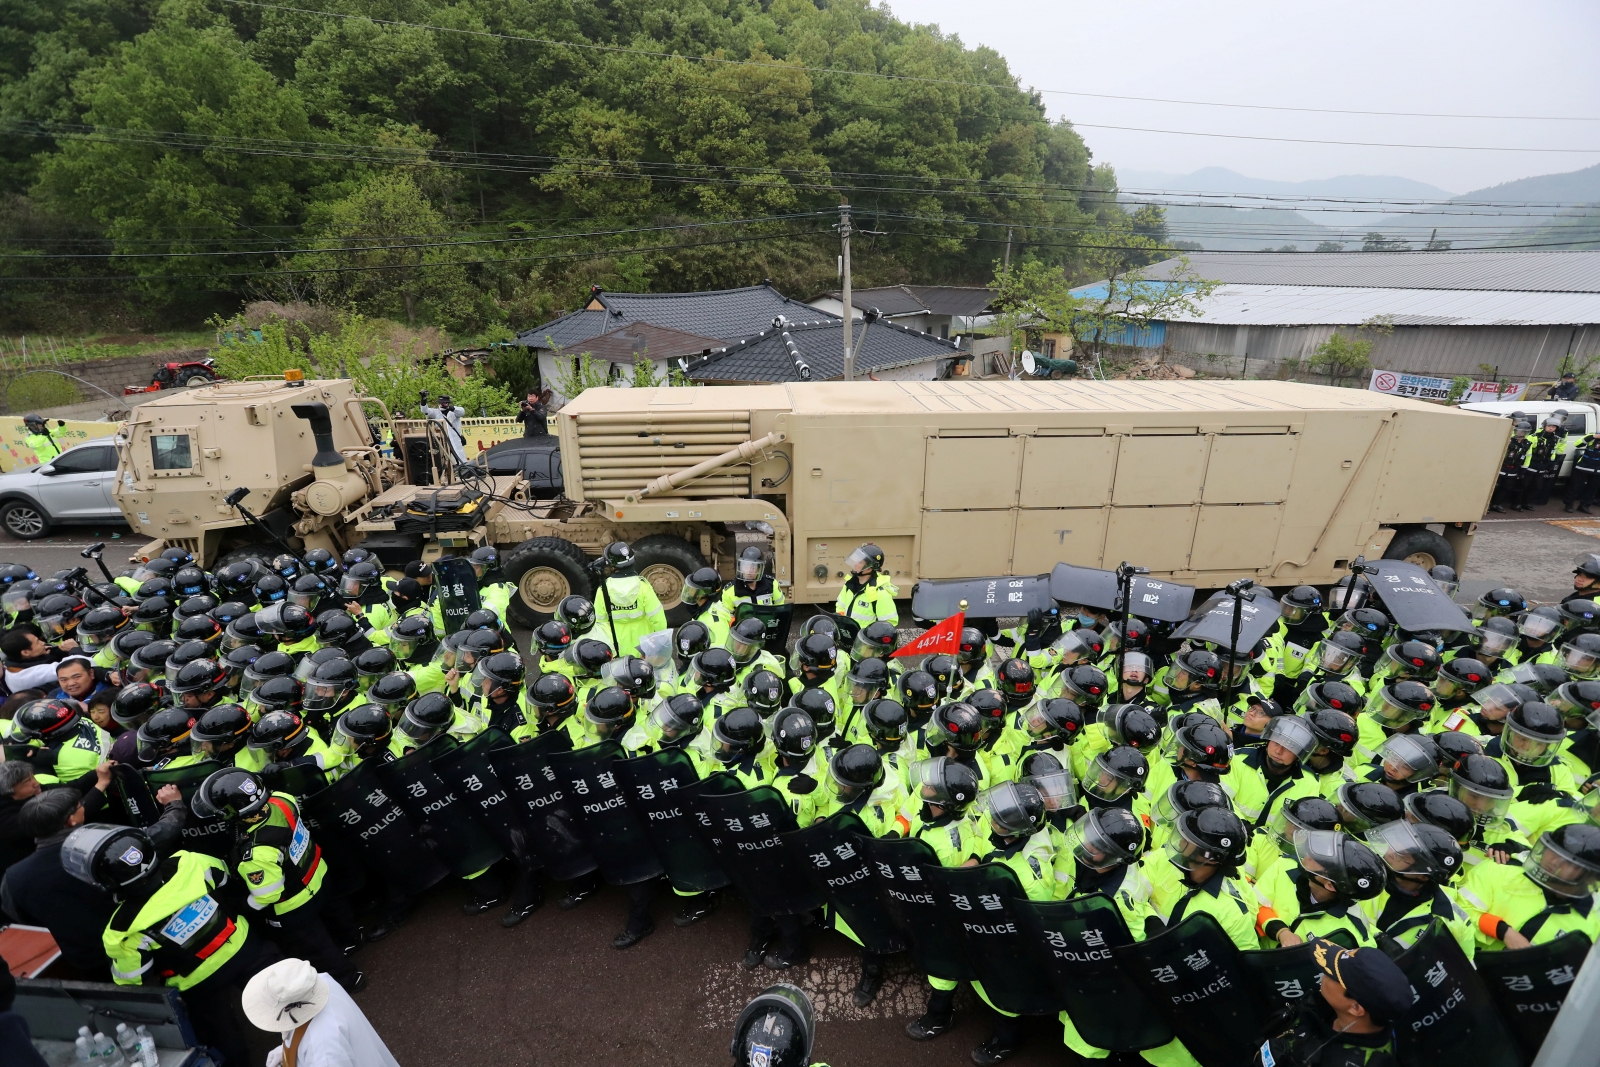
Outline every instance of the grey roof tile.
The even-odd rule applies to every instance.
[[[787,382],[803,380],[796,364],[795,355],[810,369],[813,382],[843,377],[842,324],[837,318],[821,318],[821,311],[813,317],[767,330],[740,343],[712,352],[709,357],[688,360],[690,378],[700,381],[745,382]],[[880,320],[866,326],[857,358],[857,372],[863,376],[872,372],[960,355],[956,343]]]
[[[1482,250],[1423,252],[1251,253],[1229,252],[1195,252],[1186,254],[1192,270],[1203,278],[1235,284],[1415,289],[1588,293],[1600,293],[1600,250]],[[1154,279],[1167,278],[1179,262],[1178,258],[1151,265],[1145,274]]]

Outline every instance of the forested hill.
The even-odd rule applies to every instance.
[[[7,256],[0,314],[12,327],[108,313],[191,317],[251,298],[304,299],[461,329],[528,324],[576,303],[588,285],[677,290],[744,285],[766,278],[800,296],[835,284],[835,206],[846,196],[856,210],[856,282],[986,282],[1004,248],[1008,227],[1041,258],[1067,258],[1078,235],[1117,215],[1111,169],[1093,169],[1083,140],[1067,125],[1047,122],[1039,99],[1018,86],[1002,58],[855,0],[8,0],[0,33],[0,241]]]

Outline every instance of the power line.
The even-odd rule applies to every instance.
[[[575,41],[443,26],[266,3],[259,0],[222,0],[232,5],[358,21],[438,32],[664,59],[677,59],[723,65],[737,65],[892,81],[991,89],[1004,87],[995,83],[932,78],[747,59],[741,60],[707,56],[696,57],[667,52],[585,41]],[[1054,95],[1198,106],[1306,113],[1390,117],[1536,121],[1600,121],[1600,117],[1578,116],[1504,115],[1376,111],[1253,104],[1151,97],[1066,90],[1031,88],[1032,92]]]

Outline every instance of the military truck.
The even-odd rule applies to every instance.
[[[240,485],[265,525],[298,547],[368,545],[391,567],[493,544],[518,592],[511,613],[523,625],[543,619],[565,595],[592,591],[588,561],[613,540],[629,541],[664,604],[676,605],[684,574],[708,563],[729,576],[740,549],[760,544],[792,603],[831,603],[846,577],[845,557],[864,540],[883,548],[890,574],[907,596],[918,579],[1041,574],[1060,561],[1101,568],[1126,560],[1191,586],[1218,587],[1243,576],[1271,586],[1335,582],[1358,555],[1464,566],[1477,520],[1486,509],[1510,429],[1505,420],[1374,393],[1279,382],[867,382],[728,387],[587,390],[550,418],[560,443],[565,493],[553,500],[523,493],[521,476],[458,475],[442,423],[398,421],[346,381],[271,381],[222,382],[140,406],[126,427],[116,496],[134,528],[153,537],[141,556],[180,543],[209,564],[278,550],[224,499]],[[373,428],[374,415],[393,426],[393,455]]]

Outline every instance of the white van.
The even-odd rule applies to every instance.
[[[1565,412],[1564,435],[1574,438],[1600,432],[1600,405],[1584,401],[1547,401],[1515,401],[1475,402],[1458,405],[1461,409],[1508,417],[1517,412],[1533,421],[1535,431],[1539,430],[1544,419],[1554,411]],[[1570,474],[1575,457],[1570,446],[1557,477],[1562,481]]]

